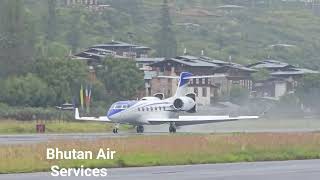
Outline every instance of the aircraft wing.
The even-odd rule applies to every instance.
[[[107,122],[111,122],[111,121],[110,118],[109,120],[107,116],[93,117],[80,117],[78,108],[75,108],[75,118],[76,120],[87,121],[94,121]]]
[[[228,116],[179,116],[179,118],[161,119],[162,118],[156,119],[150,119],[148,120],[150,124],[158,124],[169,123],[174,122],[177,126],[190,125],[202,124],[211,123],[225,122],[230,121],[234,121],[246,119],[257,119],[260,117],[256,116],[238,116],[234,117]]]

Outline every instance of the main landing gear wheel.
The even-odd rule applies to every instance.
[[[114,128],[113,131],[114,134],[117,134],[118,132],[118,128]]]
[[[137,133],[143,133],[144,131],[144,127],[141,125],[137,126],[136,129]]]
[[[176,126],[174,124],[170,124],[169,128],[169,132],[172,133],[176,133]]]

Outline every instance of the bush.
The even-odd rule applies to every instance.
[[[42,80],[40,78],[33,74],[28,74],[25,76],[15,77],[11,77],[3,81],[3,86],[1,90],[0,91],[0,100],[12,106],[23,106],[21,105],[30,106],[42,106],[46,105],[49,100],[53,97],[53,92],[49,89],[47,84]]]
[[[61,112],[54,108],[42,108],[22,107],[10,107],[4,104],[0,104],[0,119],[12,119],[25,121],[34,120],[52,120],[61,119],[62,115],[64,119],[69,119],[67,120],[73,119],[73,112],[69,111],[63,111]]]
[[[238,85],[234,85],[234,87],[233,85],[230,91],[230,101],[237,104],[241,104],[247,102],[248,98],[249,100],[249,94],[250,96],[249,90]]]

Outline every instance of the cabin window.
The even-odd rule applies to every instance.
[[[150,111],[153,111],[153,107],[150,107]]]
[[[142,111],[144,111],[144,108],[142,108]]]
[[[157,111],[157,107],[155,107],[155,111]]]
[[[146,111],[149,111],[149,109],[150,108],[146,107]]]
[[[138,111],[140,111],[140,108],[138,108]]]

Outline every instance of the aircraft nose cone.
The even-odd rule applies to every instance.
[[[107,116],[109,118],[114,118],[116,114],[122,111],[122,109],[112,109],[108,111]]]

